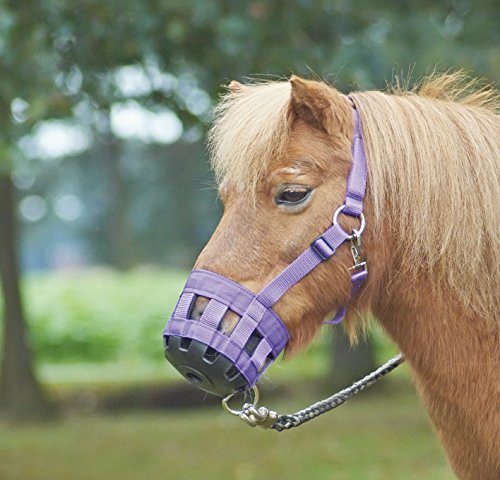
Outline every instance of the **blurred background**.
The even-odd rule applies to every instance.
[[[2,329],[0,384],[0,478],[9,480],[110,479],[320,479],[454,479],[414,390],[407,367],[337,412],[288,434],[251,430],[216,407],[217,402],[187,385],[163,359],[161,332],[197,254],[209,238],[222,212],[207,160],[204,140],[222,84],[254,76],[278,80],[293,74],[327,79],[345,93],[357,89],[379,89],[397,78],[410,82],[434,70],[463,69],[494,84],[500,75],[500,2],[493,0],[403,0],[399,1],[255,0],[73,0],[0,0],[0,258]],[[327,327],[310,348],[293,359],[274,365],[262,383],[266,404],[283,412],[301,408],[351,381],[397,351],[377,328],[355,349],[350,348],[340,328]]]

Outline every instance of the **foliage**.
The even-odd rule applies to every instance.
[[[184,0],[135,2],[130,0],[63,2],[59,0],[29,0],[22,3],[7,1],[0,3],[0,70],[3,80],[0,89],[0,106],[8,111],[16,97],[26,102],[23,112],[2,118],[2,136],[7,143],[18,138],[19,132],[41,120],[75,113],[74,107],[83,101],[97,110],[105,110],[125,97],[116,76],[118,66],[139,65],[149,80],[149,87],[135,93],[134,98],[152,109],[163,105],[176,112],[185,124],[203,124],[205,119],[190,108],[184,82],[194,82],[215,98],[223,81],[255,74],[277,76],[288,75],[291,71],[304,74],[310,69],[322,77],[332,75],[343,84],[357,84],[362,87],[381,86],[394,69],[407,72],[412,67],[418,75],[437,64],[442,68],[464,67],[495,80],[500,72],[500,60],[497,48],[500,33],[496,27],[500,13],[498,1],[486,0],[473,2],[458,0],[440,2],[409,0],[399,2],[363,0],[358,2],[311,0],[275,1],[245,0],[240,2]],[[182,81],[165,83],[165,73]]]
[[[186,0],[134,2],[130,0],[62,2],[58,0],[36,1],[0,3],[0,105],[8,114],[0,119],[0,164],[13,166],[21,198],[35,195],[49,213],[26,226],[27,243],[23,251],[27,268],[46,268],[55,264],[40,253],[55,250],[54,231],[60,232],[58,240],[83,249],[84,263],[109,264],[123,268],[154,261],[170,266],[187,266],[205,240],[219,213],[212,196],[201,192],[210,180],[205,155],[200,145],[188,145],[200,139],[210,122],[210,109],[221,90],[221,85],[234,78],[245,81],[251,75],[274,79],[294,73],[323,77],[347,91],[356,88],[380,88],[395,75],[416,78],[433,68],[465,68],[494,82],[500,75],[500,58],[498,54],[500,3],[490,0],[449,0],[442,2],[408,0],[401,2],[362,0],[358,2],[312,0],[274,1],[247,0],[239,2]],[[111,124],[114,109],[137,106],[155,114],[167,112],[182,120],[183,140],[170,147],[153,139],[118,138]],[[76,160],[62,156],[49,163],[37,161],[44,156],[30,146],[42,122],[64,117],[66,126],[78,127],[88,142]],[[68,221],[50,214],[58,200],[68,194],[76,196],[82,204],[82,218]]]
[[[185,272],[139,271],[120,273],[104,269],[75,274],[68,273],[32,275],[27,279],[26,296],[34,349],[41,360],[54,362],[65,361],[93,362],[117,359],[147,359],[162,358],[161,332],[176,301],[186,276]]]
[[[95,480],[105,478],[109,480],[130,480],[140,478],[178,480],[202,478],[223,480],[286,479],[384,480],[388,478],[411,480],[450,480],[454,478],[423,410],[414,394],[406,390],[398,391],[389,385],[377,395],[368,393],[333,412],[294,431],[279,433],[249,428],[240,421],[219,410],[188,411],[101,416],[73,415],[60,424],[48,425],[43,429],[31,427],[15,430],[1,426],[4,434],[0,438],[0,477],[12,480]],[[313,393],[302,390],[294,393],[294,401],[271,402],[279,412],[292,411],[314,400]]]
[[[498,57],[494,47],[499,34],[496,28],[499,12],[498,2],[484,0],[471,3],[461,0],[439,2],[410,0],[399,2],[363,0],[357,2],[314,0],[304,0],[265,2],[257,0],[234,2],[211,0],[201,2],[196,0],[135,2],[111,1],[104,4],[94,0],[85,0],[77,10],[71,5],[57,1],[47,12],[57,39],[66,46],[60,51],[65,71],[76,67],[92,75],[84,76],[83,91],[100,92],[107,85],[99,75],[113,65],[140,62],[146,66],[152,58],[157,60],[161,69],[175,74],[190,73],[213,96],[220,88],[221,80],[253,74],[286,75],[293,71],[304,73],[310,68],[320,75],[335,74],[342,80],[361,82],[363,87],[379,84],[395,65],[405,70],[411,65],[417,64],[416,72],[420,72],[437,63],[444,67],[459,65],[496,78]],[[185,118],[187,112],[184,103],[174,96],[164,99]],[[480,59],[471,54],[471,48],[483,49],[485,56]]]

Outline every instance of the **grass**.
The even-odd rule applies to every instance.
[[[401,479],[408,480],[450,480],[454,479],[425,414],[414,393],[406,386],[402,388],[387,388],[375,393],[365,394],[334,412],[292,431],[282,433],[252,429],[218,409],[156,413],[132,413],[116,415],[72,414],[59,423],[17,428],[1,425],[3,432],[0,438],[0,478],[11,480],[130,480],[144,479],[181,480],[187,479],[248,480],[258,479],[371,480]],[[313,392],[297,392],[296,398],[271,406],[283,412],[296,410],[311,401]]]

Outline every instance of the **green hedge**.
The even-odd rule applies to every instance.
[[[39,360],[51,362],[69,361],[90,362],[130,358],[152,359],[163,357],[161,333],[186,279],[186,273],[174,271],[139,270],[124,273],[101,269],[75,273],[54,273],[28,276],[25,285],[25,304],[30,326],[30,338]]]

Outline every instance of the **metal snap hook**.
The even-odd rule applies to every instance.
[[[257,408],[256,405],[259,399],[259,393],[257,388],[255,385],[252,389],[254,396],[253,403],[244,403],[240,411],[230,407],[228,403],[238,392],[233,393],[225,397],[222,401],[223,408],[229,413],[238,417],[251,427],[255,427],[258,426],[265,429],[271,428],[276,424],[278,417],[277,412],[270,410],[265,407],[261,407]]]

